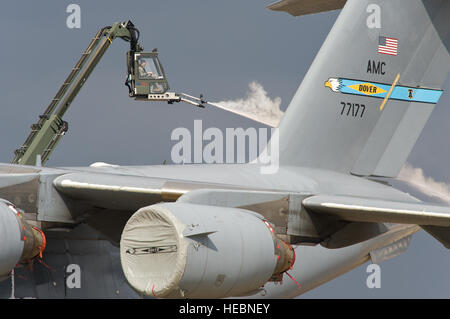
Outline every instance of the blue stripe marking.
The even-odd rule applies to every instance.
[[[376,83],[367,81],[362,81],[342,78],[338,78],[341,84],[339,91],[343,93],[358,95],[381,98],[385,98],[391,86],[387,84]],[[397,86],[393,89],[389,99],[401,100],[405,101],[416,102],[431,103],[436,104],[439,100],[443,92],[442,90],[419,88],[415,87]],[[386,92],[375,94],[364,94],[364,93],[349,87],[349,86],[362,84],[367,83],[377,87],[385,91]]]

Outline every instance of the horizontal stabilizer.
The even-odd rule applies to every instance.
[[[346,0],[282,0],[269,5],[267,8],[271,10],[278,11],[283,11],[288,13],[294,16],[298,16],[328,11],[340,9],[346,4]]]
[[[412,224],[430,226],[435,226],[450,227],[450,207],[433,205],[429,205],[419,202],[415,203],[399,202],[376,199],[346,196],[337,196],[319,195],[306,198],[302,201],[305,208],[315,213],[332,215],[338,217],[342,220],[356,222],[368,222],[389,223]]]

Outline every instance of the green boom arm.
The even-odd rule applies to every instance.
[[[99,30],[57,93],[44,113],[40,117],[39,121],[31,126],[31,132],[22,146],[15,151],[15,156],[12,162],[13,164],[32,165],[36,165],[37,158],[41,155],[41,165],[46,162],[60,139],[68,129],[68,123],[62,120],[63,116],[98,63],[114,39],[118,37],[130,43],[130,53],[143,51],[138,42],[139,32],[130,21],[120,23],[116,23],[112,26],[105,27]]]

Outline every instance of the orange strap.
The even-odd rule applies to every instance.
[[[297,281],[287,272],[285,272],[294,282],[298,287],[300,290],[301,288],[301,287]]]
[[[39,248],[39,257],[42,258],[42,254],[46,247],[46,239],[45,235],[42,230],[36,227],[31,227],[36,230],[40,233],[40,234],[42,238],[42,245],[37,247]]]

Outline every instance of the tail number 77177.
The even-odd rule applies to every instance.
[[[347,116],[357,117],[362,118],[364,114],[366,108],[364,104],[352,103],[341,102],[342,108],[340,115]]]

